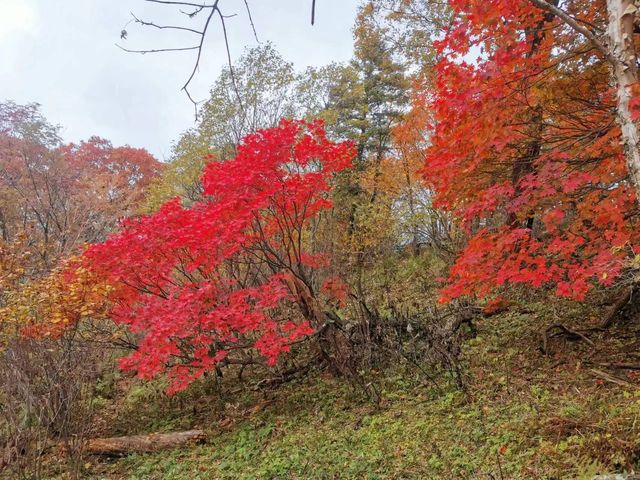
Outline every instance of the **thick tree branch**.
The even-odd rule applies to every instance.
[[[531,3],[539,8],[555,15],[571,28],[585,37],[593,44],[595,48],[601,52],[610,63],[615,64],[615,59],[609,50],[597,37],[594,33],[584,26],[562,9],[551,4],[545,0],[530,0]]]

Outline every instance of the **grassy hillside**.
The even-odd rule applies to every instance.
[[[590,478],[599,473],[631,471],[640,462],[640,391],[637,387],[638,373],[632,369],[615,368],[611,365],[640,363],[638,326],[628,323],[605,332],[588,334],[589,341],[565,335],[548,339],[548,355],[541,354],[541,331],[559,319],[568,327],[595,320],[585,306],[536,304],[477,320],[478,335],[468,339],[463,350],[467,390],[458,390],[445,372],[436,373],[435,383],[414,371],[373,372],[370,377],[382,393],[380,403],[369,401],[347,384],[321,373],[271,391],[246,390],[222,397],[198,388],[170,400],[148,385],[131,387],[127,396],[114,403],[106,400],[102,413],[113,434],[171,430],[200,426],[209,432],[209,443],[192,449],[146,455],[134,455],[114,461],[92,459],[84,466],[88,478],[187,479],[456,479],[461,478],[530,479]]]

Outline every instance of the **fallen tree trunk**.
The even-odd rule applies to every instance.
[[[189,430],[191,431],[176,432],[163,434],[159,433],[141,435],[118,437],[89,439],[84,448],[84,453],[92,455],[117,456],[127,455],[133,453],[149,453],[167,449],[171,449],[203,443],[206,441],[207,437],[204,431],[200,430]]]

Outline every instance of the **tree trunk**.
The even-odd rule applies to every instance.
[[[133,453],[148,453],[166,449],[171,449],[203,443],[208,439],[203,430],[189,430],[191,431],[177,432],[162,434],[158,433],[154,434],[119,437],[90,439],[87,442],[84,449],[84,453],[92,455],[117,456],[127,455]]]
[[[635,190],[637,199],[640,203],[640,140],[639,123],[632,118],[629,104],[632,97],[632,87],[638,80],[637,55],[634,43],[634,20],[637,10],[633,0],[607,0],[607,7],[609,19],[608,32],[610,44],[609,48],[614,61],[613,68],[617,91],[617,112],[621,130],[629,178]]]

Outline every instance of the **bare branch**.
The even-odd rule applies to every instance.
[[[193,105],[194,107],[194,115],[197,122],[198,116],[198,106],[199,102],[195,101],[192,97],[188,89],[184,88],[183,89],[189,100]]]
[[[202,53],[202,48],[211,19],[217,11],[221,16],[218,6],[219,0],[216,0],[212,6],[211,11],[203,27],[199,44],[197,49],[198,51],[195,63],[192,71],[190,75],[185,83],[182,88],[187,94],[190,100],[193,102],[193,100],[187,90],[188,87],[198,69]],[[162,1],[160,0],[146,0],[149,1]],[[196,108],[197,110],[197,103]],[[197,117],[197,111],[196,114]]]
[[[311,20],[311,25],[313,26],[315,22],[315,12],[316,0],[312,0]]]
[[[180,9],[179,11],[184,14],[188,16],[190,17],[188,18],[193,18],[201,12],[204,8],[205,7],[198,7],[197,9],[192,12],[185,12],[184,10]]]
[[[144,0],[147,2],[166,5],[177,5],[195,8],[192,12],[179,11],[191,18],[193,18],[205,9],[209,10],[206,20],[201,30],[185,27],[170,25],[159,25],[152,22],[144,21],[131,14],[135,21],[144,26],[148,26],[160,29],[167,29],[182,30],[194,33],[200,36],[198,45],[190,47],[147,50],[134,50],[128,49],[116,44],[118,47],[127,52],[143,54],[161,52],[197,50],[197,55],[192,70],[181,88],[185,93],[194,106],[196,121],[198,118],[198,106],[199,102],[196,102],[189,91],[189,87],[199,69],[204,42],[212,19],[215,14],[218,14],[221,22],[227,56],[232,82],[239,104],[241,112],[244,114],[244,107],[241,100],[236,81],[233,68],[225,19],[233,17],[235,15],[223,15],[219,7],[220,0],[216,0],[211,3],[194,3],[186,1],[172,0]],[[253,31],[256,40],[258,40],[257,35],[249,7],[248,0],[244,0],[245,5]]]
[[[171,48],[160,49],[140,50],[134,50],[125,48],[118,44],[114,44],[119,48],[124,51],[130,53],[137,53],[141,54],[154,53],[158,53],[176,51],[182,51],[195,50],[201,48],[198,46],[187,47]]]
[[[257,32],[252,18],[251,10],[249,5],[248,0],[244,0],[244,2],[248,16],[256,42],[260,43],[260,41],[258,38]]]
[[[201,4],[197,4],[186,2],[179,1],[157,0],[144,0],[151,3],[155,3],[169,5],[173,5],[190,6],[203,9],[204,8],[217,8],[217,0],[213,5]]]
[[[186,27],[176,26],[170,26],[158,25],[152,22],[148,22],[138,18],[136,15],[130,12],[135,22],[140,24],[144,26],[149,26],[154,27],[158,29],[173,29],[178,30],[187,31],[198,34],[202,34],[202,32],[197,30]]]
[[[228,64],[234,91],[236,94],[240,109],[244,118],[245,114],[245,110],[239,92],[233,67],[229,45],[227,32],[226,27],[225,19],[221,12],[218,10],[220,19],[224,38]]]
[[[176,5],[190,7],[196,9],[192,12],[186,12],[179,10],[190,18],[194,17],[205,9],[209,9],[210,11],[204,24],[201,30],[186,27],[171,25],[159,25],[153,22],[145,21],[137,17],[132,12],[131,14],[136,23],[146,26],[153,27],[159,29],[168,29],[185,31],[199,35],[200,37],[198,45],[189,47],[159,49],[141,50],[134,50],[125,48],[120,45],[116,44],[121,50],[131,53],[137,53],[141,54],[180,51],[186,51],[197,50],[197,54],[193,68],[186,81],[181,88],[185,93],[194,106],[196,120],[198,115],[198,102],[195,101],[188,89],[189,86],[199,68],[205,38],[213,15],[217,12],[224,24],[224,19],[218,7],[219,0],[215,0],[212,4],[201,3],[201,4],[183,1],[161,0],[145,0],[146,2],[167,5]],[[226,32],[225,34],[225,43],[226,41]]]

